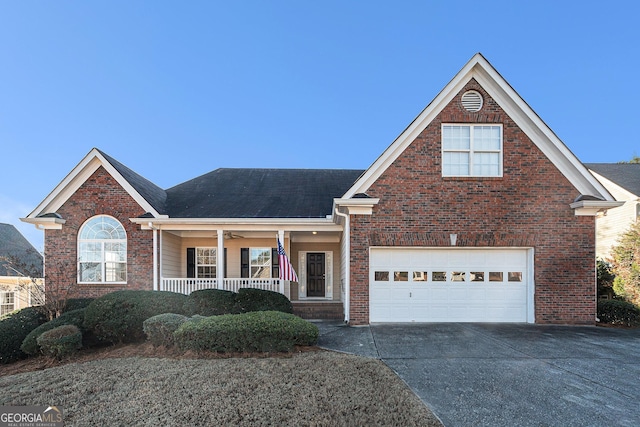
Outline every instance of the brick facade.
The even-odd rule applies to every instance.
[[[535,254],[535,323],[593,324],[595,320],[595,217],[575,216],[569,205],[580,194],[575,188],[475,80],[471,80],[407,148],[367,191],[368,196],[381,199],[371,215],[351,215],[350,317],[352,324],[367,324],[369,320],[369,246],[405,246],[450,247],[449,234],[458,234],[457,247],[533,247]],[[503,125],[503,178],[466,178],[442,177],[441,162],[441,123],[499,123]],[[484,105],[480,112],[470,113],[461,106],[461,95],[472,88],[484,96]]]
[[[131,222],[128,218],[137,217],[145,213],[137,203],[104,168],[100,167],[64,204],[57,212],[66,221],[61,230],[45,230],[45,269],[47,289],[54,289],[58,283],[76,283],[72,297],[97,297],[116,290],[125,289],[153,289],[153,254],[152,231],[140,230],[139,226]],[[110,215],[117,219],[125,229],[127,234],[127,283],[123,285],[98,285],[77,284],[77,239],[79,230],[86,221],[96,215]]]

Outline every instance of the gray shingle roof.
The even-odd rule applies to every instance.
[[[11,266],[26,276],[32,275],[36,277],[42,277],[43,263],[43,257],[14,226],[10,224],[0,223],[0,258],[8,257],[13,258],[18,262]],[[4,259],[0,259],[0,276],[19,276],[20,274],[8,266],[8,264]]]
[[[585,163],[586,167],[620,186],[635,195],[640,195],[640,164],[618,163]]]
[[[155,210],[162,214],[165,212],[166,193],[164,190],[108,155],[102,151],[98,150],[102,155],[131,185]]]
[[[224,169],[218,169],[168,189],[167,194],[166,210],[170,217],[185,218],[323,218],[332,213],[333,198],[341,197],[364,171],[360,170],[314,169]]]

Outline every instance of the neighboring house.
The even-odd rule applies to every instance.
[[[38,291],[33,287],[42,285],[42,278],[43,261],[42,256],[24,237],[13,225],[0,223],[0,316],[15,310],[32,305],[38,299],[33,297],[33,293]]]
[[[96,296],[118,289],[156,289],[188,293],[206,287],[234,290],[244,286],[271,289],[288,295],[296,307],[330,305],[339,306],[344,320],[353,325],[381,322],[520,322],[594,324],[596,314],[595,257],[595,214],[620,205],[507,83],[481,54],[475,55],[367,170],[219,169],[168,189],[160,188],[101,151],[93,148],[59,185],[24,220],[45,230],[45,265],[65,264],[77,271],[77,296]],[[300,278],[298,283],[279,281],[275,238],[279,236]]]
[[[585,165],[610,193],[617,200],[624,203],[623,205],[598,215],[596,219],[596,257],[606,260],[611,257],[611,248],[616,245],[620,236],[625,233],[636,220],[640,214],[640,164],[616,163],[589,163]]]

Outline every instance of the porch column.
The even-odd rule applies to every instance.
[[[155,291],[159,290],[158,283],[158,232],[157,228],[153,227],[153,290]]]
[[[216,267],[217,275],[216,273],[217,281],[217,285],[218,289],[224,289],[224,280],[225,274],[224,267],[225,263],[224,256],[224,231],[221,229],[217,229],[217,238],[218,242],[217,249],[217,256]]]
[[[284,230],[278,230],[278,238],[283,247],[289,256],[291,256],[290,252],[288,247],[285,246],[284,234]],[[279,280],[279,292],[284,295],[285,295],[285,281],[283,280]],[[282,268],[282,266],[279,267]]]

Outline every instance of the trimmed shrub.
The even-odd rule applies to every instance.
[[[597,306],[598,317],[601,323],[613,324],[631,326],[640,326],[640,309],[636,306],[628,302],[620,300],[599,300]]]
[[[72,311],[85,308],[96,298],[75,298],[73,299],[68,299],[65,304],[63,314]]]
[[[317,341],[318,331],[316,326],[294,315],[277,311],[261,311],[234,315],[226,315],[210,317],[195,322],[189,321],[182,324],[174,334],[176,345],[183,350],[229,352],[273,352],[292,351],[295,345],[313,345]]]
[[[47,320],[40,307],[29,307],[8,314],[0,320],[0,364],[4,364],[12,362],[25,356],[20,347],[22,342],[30,332]]]
[[[57,318],[47,322],[39,326],[29,333],[22,342],[20,349],[25,353],[29,355],[35,355],[39,353],[39,348],[37,344],[37,339],[42,333],[64,325],[74,325],[80,328],[81,332],[85,332],[83,328],[85,309],[76,309],[78,310],[67,311]]]
[[[231,291],[215,289],[203,289],[191,293],[188,297],[185,306],[184,311],[190,315],[194,315],[211,316],[235,313],[236,308],[236,298],[237,294]]]
[[[174,339],[173,334],[180,326],[189,319],[185,316],[180,314],[168,313],[153,316],[143,322],[143,329],[149,341],[155,346],[159,346],[172,347],[174,344]]]
[[[123,290],[110,293],[96,299],[86,308],[84,326],[92,331],[99,339],[113,343],[124,342],[137,342],[144,341],[145,337],[143,329],[143,322],[147,319],[158,314],[169,313],[184,314],[183,309],[187,296],[182,294],[164,291]]]
[[[284,295],[276,292],[265,290],[249,288],[240,288],[236,296],[236,312],[242,313],[258,311],[278,311],[286,313],[293,313],[293,307],[291,301]]]
[[[62,325],[42,333],[36,340],[39,347],[44,355],[56,358],[61,359],[79,350],[82,346],[82,334],[79,328],[74,325]]]

